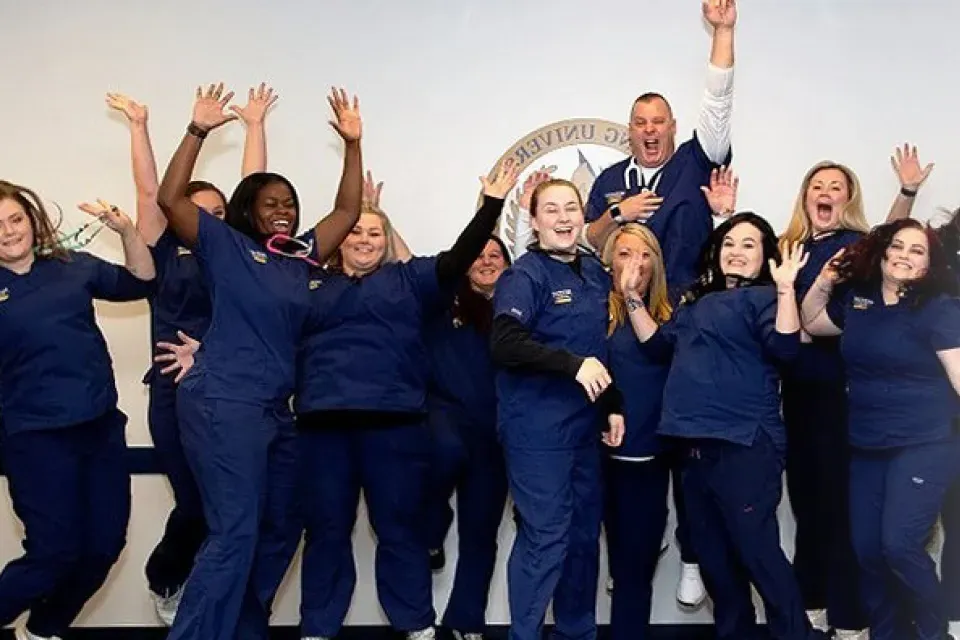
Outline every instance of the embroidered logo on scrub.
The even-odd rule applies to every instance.
[[[9,289],[7,288],[3,288],[5,289],[0,290],[0,302],[4,302],[9,299],[10,295]]]
[[[565,289],[552,292],[553,301],[555,305],[566,304],[572,302],[572,291],[569,289]]]
[[[859,296],[855,296],[852,302],[852,306],[854,310],[865,310],[869,308],[874,304],[872,300],[868,298],[864,298]]]
[[[250,253],[253,259],[257,262],[261,264],[266,264],[268,259],[266,253],[259,251],[251,250]]]
[[[511,308],[509,311],[510,314],[515,316],[516,318],[521,319],[523,318],[523,312],[520,310],[516,308]]]
[[[308,283],[309,290],[315,290],[319,288],[323,283],[323,281],[319,279],[311,279]]]
[[[187,248],[182,246],[177,248],[177,256],[180,257],[185,256],[192,255],[192,252]]]

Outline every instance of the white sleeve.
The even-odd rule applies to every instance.
[[[696,129],[698,140],[706,156],[717,165],[723,163],[731,147],[731,122],[733,103],[733,83],[734,71],[733,67],[725,69],[708,64],[706,86]]]
[[[525,209],[520,208],[516,219],[515,238],[515,243],[513,259],[515,260],[525,253],[529,244],[534,241],[534,235],[530,220],[529,214]]]

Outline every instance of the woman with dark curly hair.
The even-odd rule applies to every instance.
[[[637,338],[655,353],[674,354],[665,388],[659,434],[678,439],[686,451],[683,474],[686,516],[708,594],[712,597],[717,638],[744,640],[767,637],[758,630],[750,585],[755,584],[764,602],[770,636],[779,640],[823,637],[808,621],[797,581],[781,546],[776,512],[781,499],[787,434],[780,413],[779,368],[794,359],[800,347],[800,317],[793,283],[807,258],[799,244],[789,245],[781,259],[776,235],[766,219],[746,211],[735,215],[716,228],[701,254],[700,275],[669,322],[659,328],[639,297],[625,300]]]
[[[849,386],[849,439],[853,450],[849,484],[853,543],[861,571],[861,596],[868,613],[872,640],[911,638],[929,640],[945,638],[947,626],[942,595],[935,565],[925,548],[926,539],[940,511],[947,488],[958,475],[960,444],[955,424],[960,386],[960,301],[956,297],[959,285],[942,244],[933,230],[909,218],[882,225],[825,265],[802,303],[803,328],[813,336],[841,335],[841,349]]]

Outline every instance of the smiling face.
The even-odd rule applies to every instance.
[[[499,244],[493,240],[488,240],[484,250],[471,266],[467,274],[472,288],[480,293],[489,294],[493,292],[496,283],[506,267],[506,259]]]
[[[576,245],[584,224],[584,216],[579,194],[574,187],[564,184],[552,184],[538,191],[531,221],[531,225],[538,236],[540,246],[547,250],[570,252]]]
[[[11,267],[27,263],[32,259],[35,236],[34,230],[29,216],[20,202],[12,198],[5,198],[0,203],[0,264]]]
[[[284,183],[280,181],[274,181],[263,186],[257,194],[254,206],[254,220],[258,231],[266,235],[281,234],[289,235],[294,229],[298,214],[295,197],[291,189]]]
[[[364,275],[373,271],[379,266],[385,255],[387,244],[387,236],[383,221],[379,215],[371,213],[362,213],[357,223],[341,244],[340,249],[343,271],[349,275]]]
[[[731,228],[723,238],[719,256],[720,269],[724,276],[737,276],[750,279],[755,278],[760,275],[763,264],[763,237],[760,229],[748,222],[743,222]]]
[[[886,250],[881,263],[881,275],[884,281],[899,285],[923,277],[929,269],[930,261],[929,243],[926,233],[917,228],[907,227],[897,232]]]
[[[641,166],[651,168],[660,167],[673,155],[675,148],[676,123],[668,103],[661,97],[640,100],[634,104],[628,129],[631,151]]]
[[[640,280],[638,291],[642,296],[647,294],[656,266],[655,254],[648,244],[639,236],[628,233],[621,233],[615,241],[611,263],[613,274],[613,283],[617,290],[623,293],[620,289],[621,285],[620,279],[624,267],[632,258],[639,261]]]
[[[805,209],[814,234],[821,233],[839,228],[843,210],[849,202],[851,197],[851,190],[849,181],[846,175],[842,170],[835,168],[827,168],[819,170],[812,176],[807,187],[805,197]]]

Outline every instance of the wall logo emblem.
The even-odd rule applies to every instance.
[[[585,203],[595,179],[605,168],[625,158],[629,153],[628,129],[625,125],[597,119],[571,119],[550,124],[528,134],[516,142],[494,163],[490,177],[503,162],[520,165],[520,174],[517,186],[507,197],[498,231],[513,256],[518,257],[524,252],[529,236],[528,206],[530,193],[524,189],[524,183],[531,174],[538,170],[546,171],[555,177],[567,179],[576,184]]]

